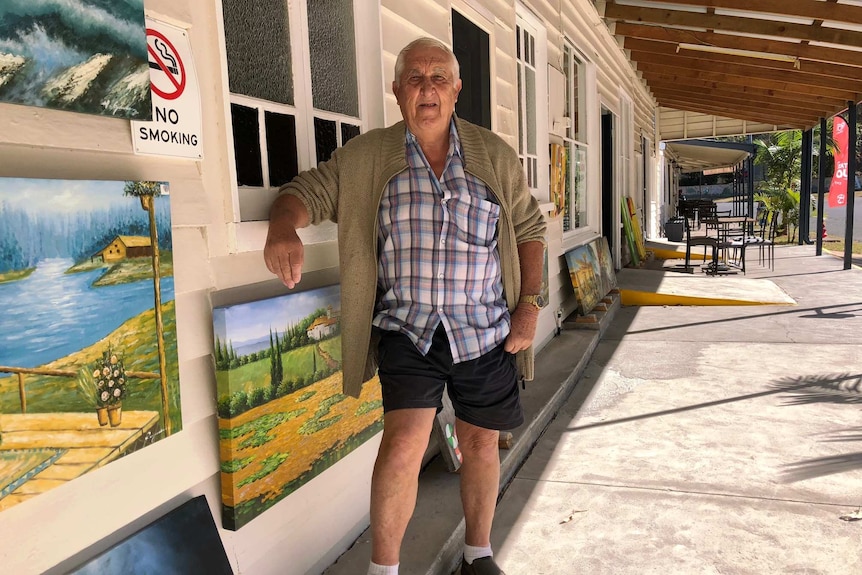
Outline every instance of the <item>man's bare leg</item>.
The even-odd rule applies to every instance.
[[[375,465],[372,479],[371,498],[372,561],[379,565],[393,565],[399,563],[400,548],[404,534],[415,507],[418,487],[418,477],[423,456],[427,447],[436,410],[432,408],[392,410],[384,415],[384,432]]]
[[[486,547],[490,545],[490,534],[499,490],[500,472],[499,445],[499,432],[479,427],[456,419],[456,431],[463,460],[460,470],[461,496],[466,525],[465,544],[477,547]]]

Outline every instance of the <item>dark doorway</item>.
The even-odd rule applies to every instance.
[[[614,230],[619,228],[619,224],[614,225],[614,176],[613,130],[614,116],[608,111],[603,109],[601,119],[601,178],[602,200],[601,208],[602,234],[607,238],[611,254],[614,254],[615,246],[615,235]]]
[[[456,104],[456,112],[458,117],[491,130],[490,72],[489,35],[462,15],[453,10],[452,15],[453,43],[453,51],[459,63],[462,88]]]

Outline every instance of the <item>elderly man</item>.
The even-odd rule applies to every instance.
[[[461,494],[466,526],[462,574],[502,574],[491,556],[490,533],[499,487],[498,431],[515,428],[523,422],[518,389],[519,375],[532,380],[532,344],[539,312],[545,224],[535,199],[529,194],[517,153],[495,134],[456,118],[454,109],[461,86],[458,63],[450,49],[435,39],[421,38],[407,45],[397,57],[393,87],[404,121],[357,137],[335,152],[330,160],[301,174],[285,187],[273,205],[264,256],[267,266],[290,289],[300,280],[304,249],[295,229],[329,219],[338,222],[339,251],[342,269],[342,364],[345,393],[357,396],[363,382],[371,378],[378,366],[384,406],[384,431],[372,478],[371,507],[372,553],[369,575],[397,575],[401,542],[415,506],[421,462],[445,388],[453,404],[462,455]]]

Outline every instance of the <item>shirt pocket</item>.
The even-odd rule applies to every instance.
[[[491,248],[496,244],[497,226],[500,215],[500,206],[488,200],[469,196],[463,196],[456,201],[451,212],[456,230],[458,240],[473,246]]]

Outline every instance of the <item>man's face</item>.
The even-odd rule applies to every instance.
[[[460,79],[455,79],[452,62],[445,51],[432,47],[418,47],[410,51],[406,56],[404,70],[400,79],[393,82],[393,89],[404,119],[411,132],[419,137],[440,133],[447,131],[462,84]]]

